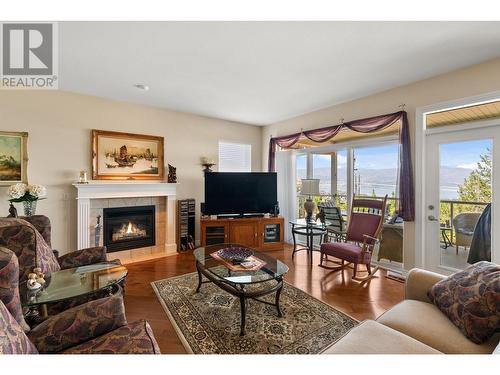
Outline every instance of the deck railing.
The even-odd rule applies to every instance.
[[[483,202],[471,201],[445,200],[440,200],[440,216],[439,220],[442,227],[451,228],[451,242],[453,243],[455,233],[454,235],[453,219],[458,213],[473,212],[481,213],[488,203]],[[343,211],[347,211],[347,195],[343,194],[339,194],[335,195],[322,195],[314,198],[316,203],[334,200],[336,201]],[[297,210],[298,217],[304,217],[305,213],[303,207],[306,197],[297,195]],[[398,198],[393,197],[388,197],[389,210],[389,214],[393,216]],[[385,197],[382,197],[377,196],[372,198],[382,199]]]
[[[312,197],[316,204],[322,202],[326,202],[334,200],[343,212],[347,212],[348,203],[347,202],[347,195],[345,194],[328,195],[323,195]],[[306,198],[305,196],[297,195],[297,217],[305,217],[305,212],[303,207],[305,202]],[[392,197],[388,197],[388,211],[389,215],[393,215],[395,211],[396,207],[396,202],[399,198]],[[385,197],[375,196],[375,197],[368,195],[358,195],[361,197],[366,197],[378,199],[382,199]]]

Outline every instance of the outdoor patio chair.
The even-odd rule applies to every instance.
[[[462,246],[466,249],[470,247],[475,227],[482,213],[467,212],[469,213],[461,213],[454,217],[452,221],[455,232],[455,241],[456,253],[458,255],[459,247]]]

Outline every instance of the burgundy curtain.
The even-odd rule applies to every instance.
[[[370,133],[382,130],[392,125],[397,121],[401,122],[399,133],[400,150],[398,183],[399,197],[397,212],[405,221],[414,221],[414,194],[413,175],[411,155],[411,148],[408,119],[406,111],[399,111],[399,112],[352,121],[337,125],[302,132],[286,136],[271,138],[269,146],[269,152],[268,169],[270,172],[275,171],[275,156],[278,146],[284,148],[289,148],[296,144],[300,139],[307,138],[315,142],[325,142],[335,137],[341,130],[345,128],[362,133]]]

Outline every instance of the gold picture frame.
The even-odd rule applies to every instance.
[[[94,129],[92,132],[92,175],[94,180],[164,180],[164,137],[119,132],[98,130]]]
[[[28,155],[27,149],[28,137],[28,132],[14,132],[0,131],[0,186],[8,186],[17,183],[27,183],[28,181],[27,175]]]

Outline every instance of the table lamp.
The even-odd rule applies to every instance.
[[[312,218],[313,212],[315,208],[315,204],[312,199],[312,196],[316,196],[320,195],[319,190],[319,185],[320,179],[302,179],[301,194],[308,196],[304,204],[304,208],[306,212],[306,220],[310,221]]]

